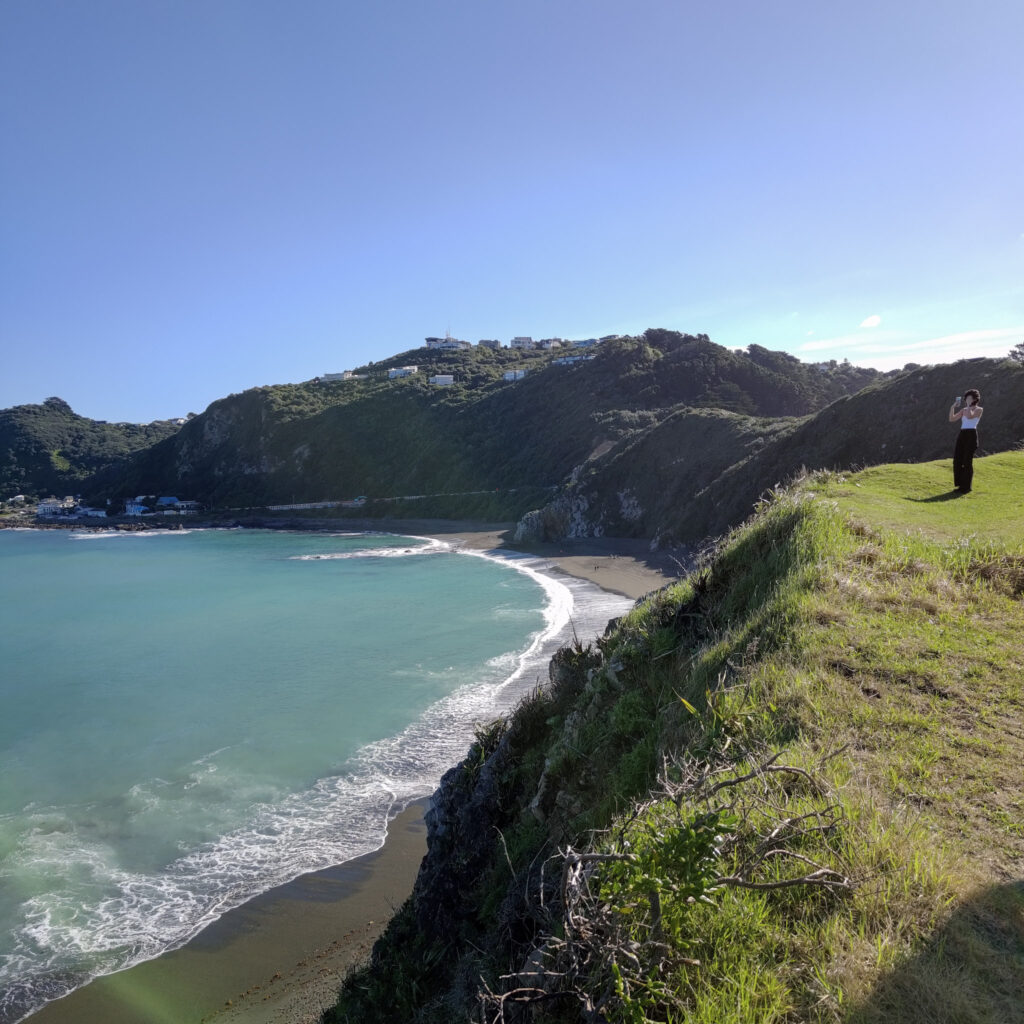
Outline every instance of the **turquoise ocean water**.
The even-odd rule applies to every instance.
[[[550,575],[537,560],[460,552],[443,543],[408,537],[204,530],[123,534],[57,531],[0,531],[0,1024],[9,1024],[101,973],[109,973],[182,944],[228,909],[304,872],[347,861],[381,846],[389,818],[434,789],[443,771],[465,754],[475,723],[493,718],[545,675],[549,656],[575,632],[585,642],[630,603],[582,582]]]

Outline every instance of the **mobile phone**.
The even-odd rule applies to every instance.
[[[958,405],[961,404],[962,400],[962,396],[957,396],[954,400],[954,404]]]

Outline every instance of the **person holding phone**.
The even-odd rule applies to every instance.
[[[954,451],[953,463],[954,487],[962,493],[968,493],[972,490],[973,470],[973,458],[978,446],[978,426],[983,410],[980,405],[980,392],[973,388],[965,391],[963,398],[957,397],[949,413],[949,421],[954,422],[959,419],[961,427]]]

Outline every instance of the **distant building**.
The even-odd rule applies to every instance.
[[[431,337],[425,338],[425,347],[430,349],[447,350],[454,350],[469,349],[473,347],[470,342],[452,338],[449,333],[443,338]]]
[[[520,380],[526,375],[527,371],[526,369],[521,369],[517,370],[512,370],[506,371],[503,375],[503,381],[510,382]]]
[[[623,336],[617,334],[611,334],[606,336],[602,336],[598,341],[603,342],[615,340]]]
[[[317,378],[320,383],[330,383],[363,379],[365,375],[360,375],[351,370],[346,370],[340,373],[332,373],[324,374]]]
[[[509,347],[515,349],[530,350],[534,348],[534,342],[531,336],[517,336],[512,339]]]
[[[393,379],[407,377],[412,375],[418,373],[418,366],[413,365],[388,369],[388,378]]]
[[[75,508],[75,499],[69,495],[60,500],[53,496],[40,500],[37,504],[37,513],[38,517],[51,518],[69,515]]]
[[[487,339],[482,339],[477,342],[478,347],[482,347],[494,350],[499,350],[503,347],[501,342],[499,340]]]
[[[542,339],[536,343],[536,347],[542,350],[550,350],[556,348],[560,348],[563,343],[561,338],[550,338],[548,339]]]
[[[569,365],[590,360],[596,357],[594,354],[580,354],[582,355],[564,356],[557,358],[552,361],[552,365]]]
[[[601,343],[598,338],[590,338],[588,339],[578,340],[571,342],[571,347],[576,348],[586,348],[596,346]]]
[[[437,374],[430,377],[428,383],[441,386],[451,386],[454,382],[454,378],[452,374]]]
[[[75,511],[78,518],[107,518],[107,513],[106,509],[100,509],[89,507],[80,507]]]

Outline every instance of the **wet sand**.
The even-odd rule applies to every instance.
[[[689,571],[691,554],[684,549],[665,551],[650,551],[650,541],[643,539],[594,538],[564,540],[553,543],[521,544],[509,540],[515,524],[481,524],[425,520],[393,520],[378,529],[429,537],[476,550],[512,551],[532,555],[547,561],[566,574],[591,581],[603,589],[637,599],[672,582]]]
[[[100,979],[43,1008],[28,1019],[37,1024],[315,1024],[323,1008],[330,1006],[348,969],[364,962],[387,921],[410,893],[427,844],[423,818],[428,800],[411,806],[391,823],[385,845],[378,851],[338,867],[302,877],[254,899],[215,922],[184,947],[126,971]],[[429,537],[474,550],[522,552],[550,562],[552,568],[636,600],[682,575],[681,553],[650,552],[646,541],[595,539],[539,545],[509,544],[511,525],[429,520],[374,521],[373,530]]]
[[[410,894],[426,845],[425,813],[427,801],[410,806],[391,823],[383,848],[341,866],[306,875],[254,899],[219,919],[184,947],[120,973],[103,977],[38,1011],[28,1019],[34,1024],[251,1024],[315,1024],[324,1008],[333,1005],[344,974],[353,965],[363,962],[392,915]]]

